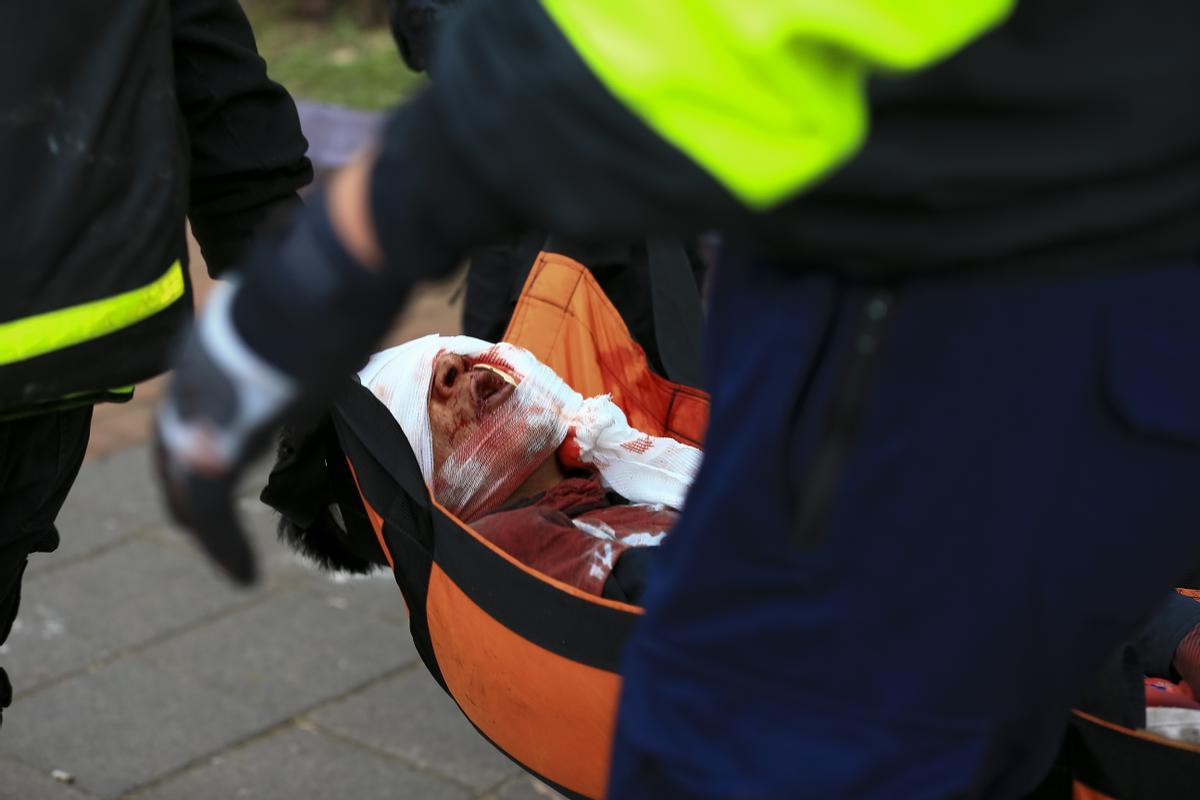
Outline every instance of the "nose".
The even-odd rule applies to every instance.
[[[466,363],[462,357],[452,353],[443,353],[436,358],[434,364],[434,376],[431,389],[435,396],[442,399],[448,399],[455,393],[458,383],[466,378]]]

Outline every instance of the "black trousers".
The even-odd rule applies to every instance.
[[[88,441],[92,409],[88,406],[59,412],[53,412],[0,423],[0,645],[7,639],[19,608],[21,581],[30,552],[53,552],[60,544],[55,520],[78,473]]]

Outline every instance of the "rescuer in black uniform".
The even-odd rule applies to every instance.
[[[268,78],[245,15],[235,0],[68,0],[64,3],[9,3],[0,10],[0,380],[0,644],[7,638],[18,610],[21,579],[30,552],[52,552],[60,542],[54,520],[82,463],[94,402],[128,399],[132,384],[164,371],[179,331],[191,318],[192,299],[186,268],[185,220],[190,220],[211,274],[218,275],[244,256],[253,236],[301,204],[296,192],[312,179],[294,103],[284,90]],[[11,702],[11,686],[0,668],[0,708]]]

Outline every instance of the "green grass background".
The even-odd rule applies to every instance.
[[[423,76],[410,72],[403,63],[386,27],[362,28],[347,14],[338,14],[326,22],[289,18],[279,0],[251,0],[243,5],[254,29],[260,53],[267,62],[270,77],[286,87],[295,98],[343,105],[359,109],[378,110],[392,106],[416,90],[424,80]]]

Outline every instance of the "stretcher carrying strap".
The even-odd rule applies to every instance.
[[[1078,711],[1073,713],[1059,762],[1065,766],[1074,782],[1074,797],[1107,797],[1119,800],[1153,800],[1194,796],[1195,788],[1200,782],[1200,747],[1164,739],[1143,730],[1128,729]]]
[[[703,320],[702,303],[694,272],[686,251],[679,239],[667,237],[651,237],[646,241],[656,339],[659,354],[668,378],[674,382],[696,388],[704,387],[700,347]]]
[[[68,348],[110,334],[153,316],[169,307],[184,295],[185,285],[182,264],[177,260],[158,278],[144,286],[108,297],[6,322],[0,324],[0,367]]]

